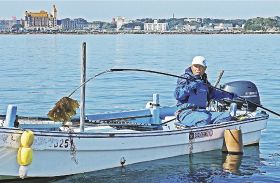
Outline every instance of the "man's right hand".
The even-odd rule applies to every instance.
[[[201,80],[197,80],[193,81],[189,83],[189,87],[194,90],[197,89],[202,85],[203,85],[204,82]]]

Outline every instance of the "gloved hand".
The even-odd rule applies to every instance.
[[[234,93],[229,93],[229,99],[233,100],[234,99],[238,98],[239,96]]]
[[[191,82],[190,82],[188,86],[191,88],[189,89],[194,89],[192,90],[199,88],[202,84],[203,86],[204,81],[203,83],[203,80],[196,80]]]

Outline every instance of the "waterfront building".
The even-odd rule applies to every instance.
[[[16,20],[16,18],[11,19],[13,20],[0,20],[0,32],[8,32],[13,30],[13,28],[18,27],[22,27],[23,23],[22,20]]]
[[[134,29],[136,31],[141,31],[141,26],[135,26]]]
[[[122,26],[128,22],[125,21],[125,17],[119,16],[117,17],[112,19],[112,24],[115,24],[116,26],[116,30],[119,31],[122,27]]]
[[[64,18],[66,19],[62,19],[61,22],[61,28],[63,31],[68,30],[74,30],[75,28],[75,26],[74,21],[69,18]]]
[[[192,32],[198,30],[198,28],[201,26],[197,24],[187,24],[185,25],[184,26],[184,30],[187,32]]]
[[[102,26],[101,27],[102,23],[101,21],[94,21],[90,23],[88,23],[88,26],[89,30],[94,31],[100,31]]]
[[[210,24],[207,24],[203,26],[198,28],[199,31],[206,32],[214,32],[214,26],[211,22]]]
[[[280,17],[279,16],[275,16],[271,18],[275,20],[277,21],[280,21]]]
[[[158,23],[157,19],[156,21],[155,19],[153,23],[144,23],[144,31],[153,32],[162,32],[167,31],[168,25],[167,23]]]
[[[79,18],[72,20],[69,18],[65,18],[67,19],[62,19],[61,22],[61,29],[64,30],[68,31],[77,30],[82,30],[86,27],[88,27],[88,23],[85,19]]]
[[[214,30],[220,31],[227,30],[233,30],[233,24],[228,23],[230,24],[224,23],[220,23],[218,24],[214,24]]]
[[[202,18],[187,18],[183,20],[186,22],[195,22],[202,23]]]
[[[51,13],[45,12],[47,11],[42,10],[39,12],[30,12],[26,11],[25,14],[25,25],[24,25],[26,29],[30,29],[43,30],[51,28],[52,29],[56,29],[57,27],[57,10],[54,4]]]
[[[10,30],[12,26],[11,24],[13,23],[10,23],[14,21],[8,20],[0,20],[0,30],[1,32],[5,32],[10,31]]]
[[[179,25],[175,25],[172,30],[175,31],[180,32],[184,32],[185,30],[185,26],[181,24],[177,24]]]

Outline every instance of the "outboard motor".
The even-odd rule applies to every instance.
[[[234,93],[239,96],[247,100],[255,103],[261,105],[260,102],[260,97],[258,91],[258,90],[255,84],[249,81],[233,81],[235,82],[230,82],[223,85],[220,88],[228,92]],[[243,100],[236,99],[232,101],[237,104],[237,109],[241,109],[244,106],[246,106],[247,110],[252,112],[256,110],[257,106]],[[227,103],[230,101],[224,101]]]

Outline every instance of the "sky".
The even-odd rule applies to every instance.
[[[142,1],[136,0],[105,0],[101,1],[93,0],[47,0],[0,0],[0,19],[11,19],[12,15],[19,19],[24,19],[24,11],[32,11],[36,12],[43,10],[50,12],[53,4],[56,5],[58,12],[58,19],[69,18],[84,18],[89,21],[94,21],[98,20],[105,21],[111,21],[113,17],[122,16],[130,20],[141,18],[152,18],[156,19],[161,18],[170,18],[174,15],[175,18],[193,17],[206,18],[236,19],[238,18],[247,19],[257,17],[267,17],[280,16],[280,0],[240,0],[236,1],[230,0],[195,0],[155,0],[151,1],[143,0]]]

